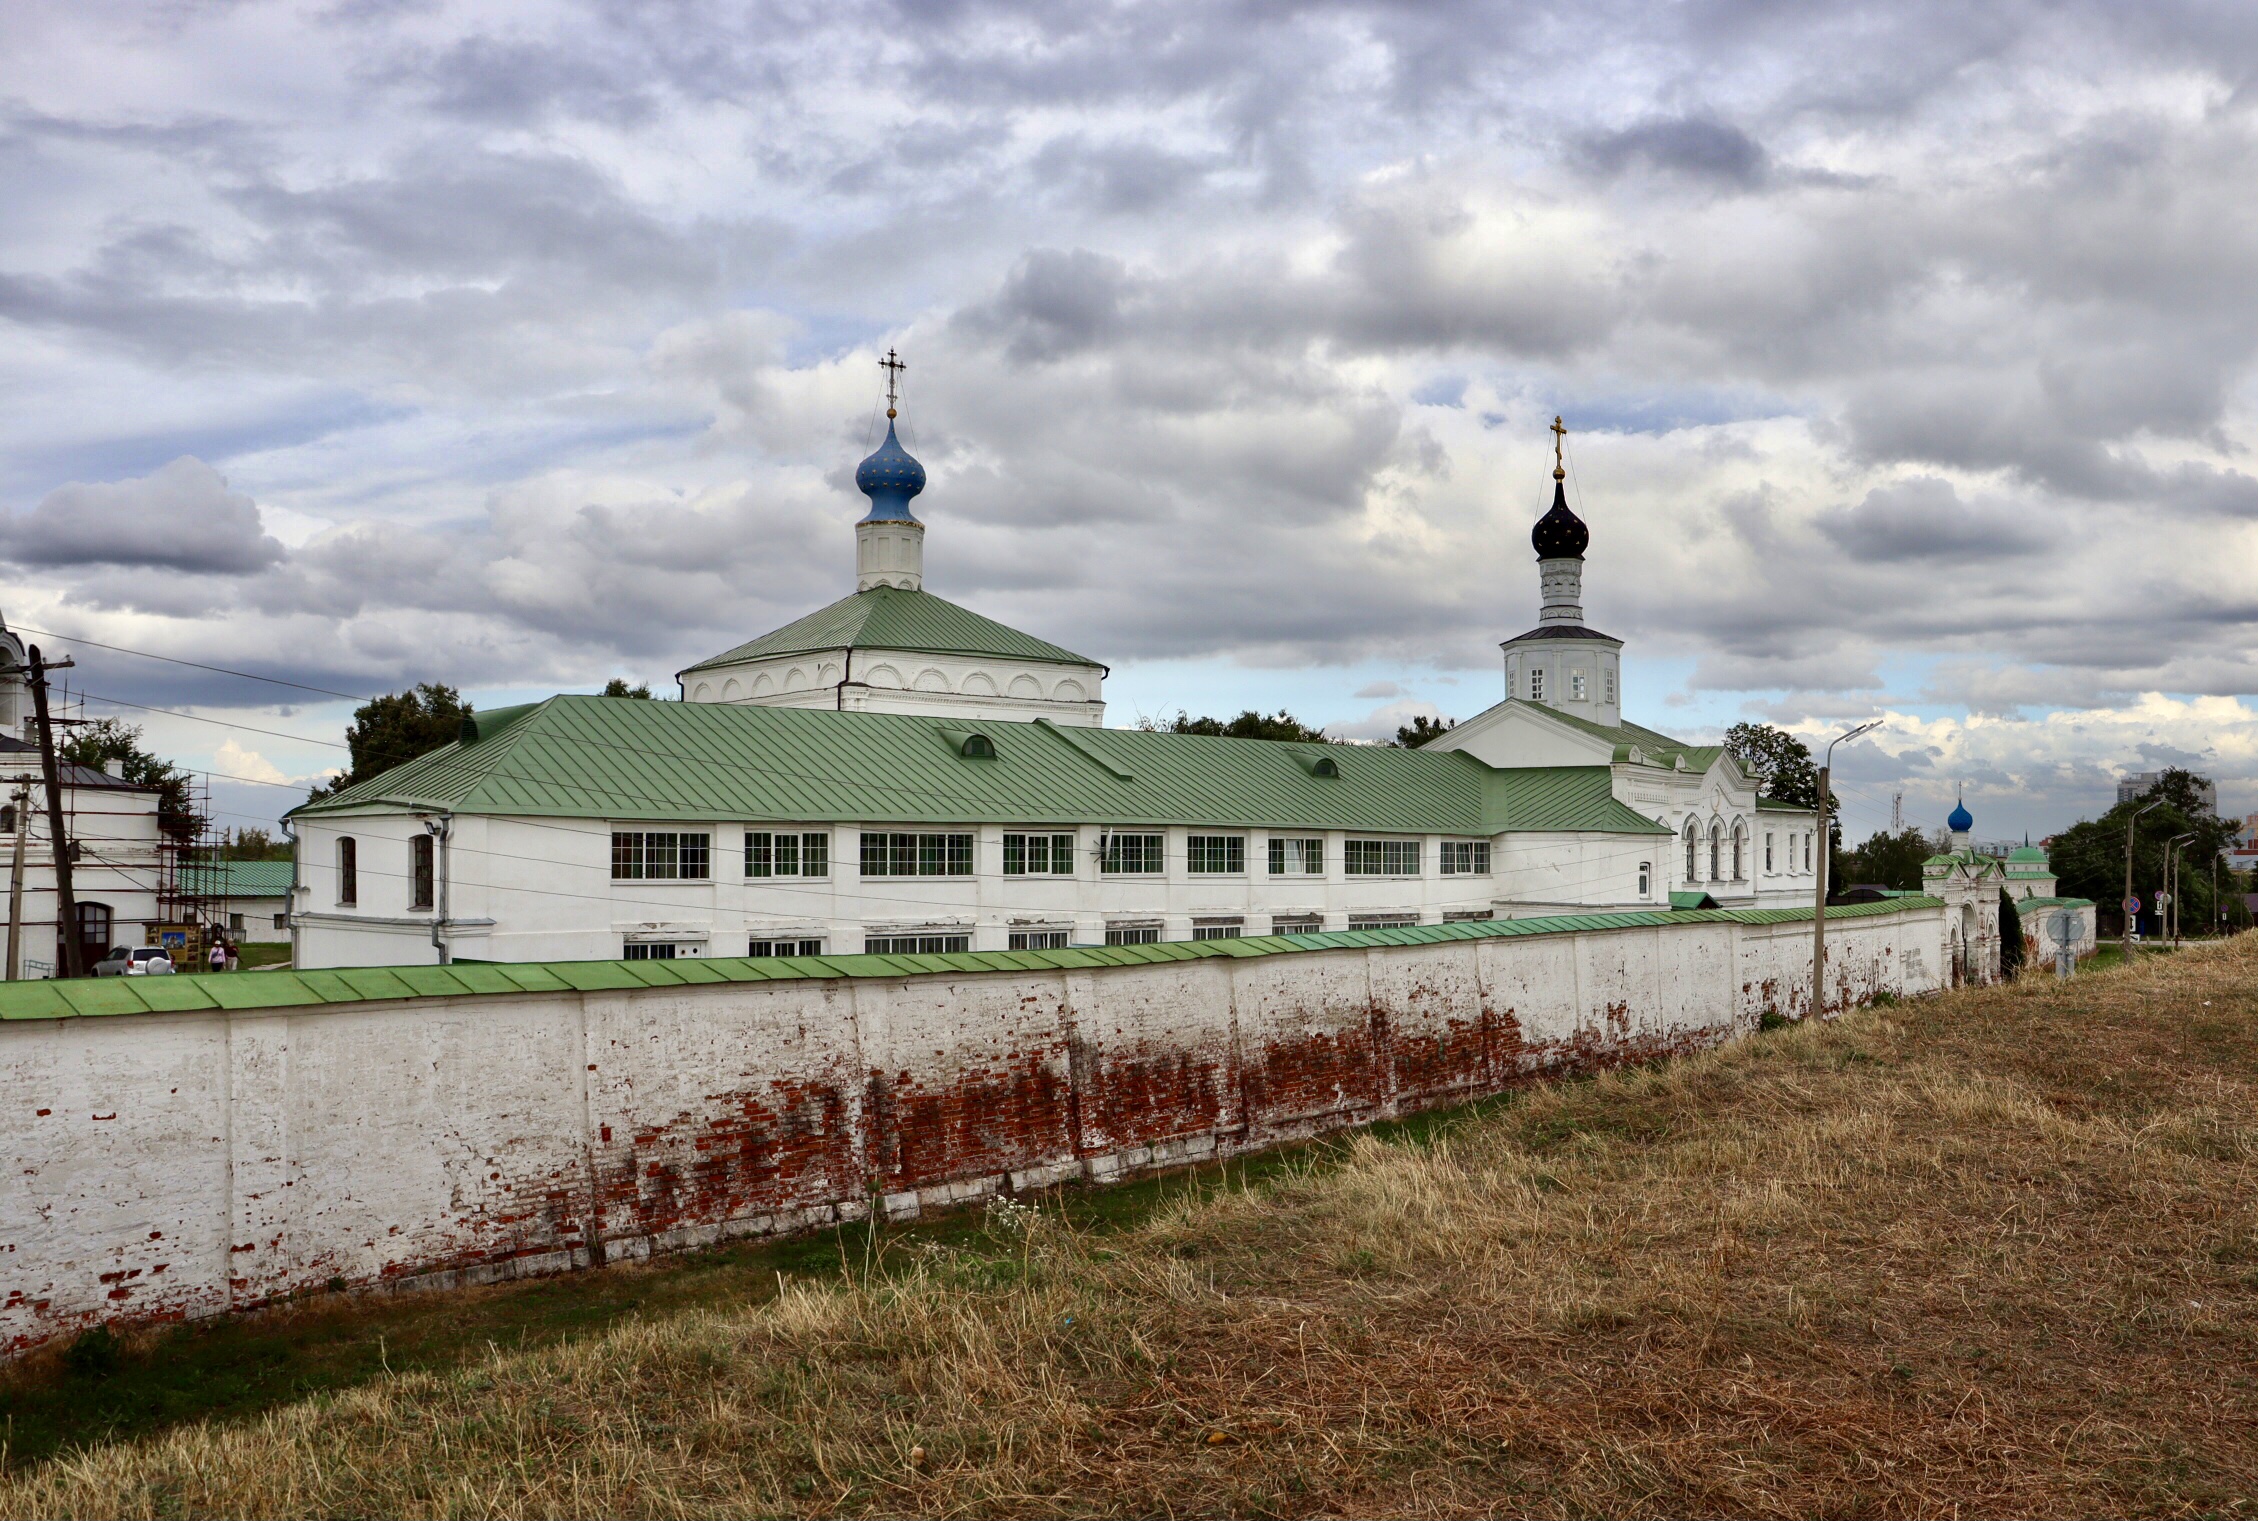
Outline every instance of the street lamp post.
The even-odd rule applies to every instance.
[[[2133,899],[2133,858],[2135,831],[2138,818],[2160,805],[2163,799],[2159,798],[2150,801],[2128,817],[2125,856],[2124,893],[2121,905],[2124,917],[2121,950],[2124,961],[2129,966],[2132,957]]]
[[[2182,843],[2195,837],[2192,831],[2174,837],[2167,842],[2164,879],[2165,895],[2160,926],[2170,947],[2176,949],[2178,944],[2180,923],[2180,897],[2178,875],[2178,852]]]
[[[1817,827],[1816,848],[1818,859],[1815,882],[1812,1012],[1814,1016],[1823,1016],[1825,1009],[1825,918],[1831,870],[1831,836],[1829,830],[1831,755],[1836,744],[1858,737],[1880,726],[1880,720],[1873,720],[1851,729],[1828,742],[1818,774]]]

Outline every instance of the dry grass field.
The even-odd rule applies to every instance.
[[[1185,1199],[1124,1230],[1090,1232],[1039,1205],[993,1208],[984,1231],[886,1246],[870,1266],[737,1302],[648,1314],[573,1340],[384,1377],[226,1424],[192,1423],[15,1467],[0,1484],[0,1515],[71,1515],[1343,1514],[2240,1515],[2258,1508],[2258,1207],[2258,935],[2120,970],[1953,995],[1763,1035],[1706,1057],[1546,1089],[1412,1136],[1370,1137],[1247,1186]]]

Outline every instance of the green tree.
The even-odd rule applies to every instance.
[[[651,699],[653,695],[648,683],[638,683],[631,687],[625,678],[615,677],[608,681],[601,694],[607,697],[637,699]]]
[[[158,823],[163,833],[182,841],[194,839],[210,821],[192,810],[189,792],[190,776],[175,765],[154,756],[141,743],[142,729],[116,718],[103,718],[76,728],[56,748],[60,761],[99,770],[118,762],[125,782],[154,789],[159,793]]]
[[[1455,727],[1455,720],[1430,718],[1426,715],[1414,715],[1411,722],[1398,728],[1395,744],[1400,748],[1416,749],[1448,732]]]
[[[1723,747],[1755,784],[1760,795],[1785,803],[1815,809],[1818,804],[1817,770],[1808,746],[1798,738],[1774,726],[1742,722],[1728,728]]]
[[[357,709],[345,736],[352,762],[346,771],[327,786],[317,786],[309,793],[309,802],[321,799],[459,739],[462,721],[475,711],[452,686],[426,682],[409,691],[376,698]]]
[[[286,838],[277,838],[264,828],[249,826],[236,829],[221,847],[222,859],[234,861],[273,861],[290,860],[292,853],[292,843]]]
[[[1858,847],[1840,856],[1838,881],[1842,887],[1867,884],[1907,891],[1918,891],[1922,886],[1922,862],[1939,851],[1936,843],[1917,829],[1909,827],[1899,832],[1878,831]]]
[[[2182,861],[2180,921],[2188,931],[2208,932],[2217,909],[2224,908],[2230,928],[2246,927],[2251,920],[2232,872],[2221,869],[2218,900],[2212,899],[2211,861],[2233,838],[2235,826],[2211,813],[2202,800],[2203,777],[2182,769],[2167,770],[2140,798],[2115,805],[2096,820],[2079,822],[2049,841],[2049,857],[2063,895],[2090,898],[2103,905],[2116,905],[2123,895],[2128,822],[2133,830],[2133,889],[2152,913],[2155,893],[2163,886],[2167,842],[2188,834],[2177,854]]]
[[[1139,726],[1152,731],[1225,737],[1315,743],[1329,743],[1321,729],[1305,724],[1283,709],[1274,714],[1266,714],[1250,709],[1227,721],[1205,716],[1193,718],[1181,709],[1172,721],[1146,720]]]

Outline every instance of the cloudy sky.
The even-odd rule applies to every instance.
[[[1962,785],[1986,835],[2049,830],[2106,805],[2118,770],[2186,762],[2220,778],[2225,809],[2258,809],[2258,393],[2258,11],[2246,5],[1619,3],[680,4],[310,0],[288,5],[12,0],[0,20],[0,614],[75,652],[89,712],[126,714],[215,784],[235,823],[268,819],[328,764],[350,702],[101,652],[87,638],[356,694],[443,679],[490,703],[672,672],[851,589],[852,465],[870,445],[882,349],[902,350],[932,590],[1112,663],[1111,717],[1266,706],[1367,737],[1418,711],[1465,717],[1502,695],[1497,641],[1531,623],[1537,594],[1526,529],[1548,501],[1549,419],[1567,416],[1592,623],[1625,639],[1631,715],[1690,736],[1754,715],[1812,734],[1876,714],[1888,725],[1845,763],[1853,837],[1904,809],[1933,824]]]

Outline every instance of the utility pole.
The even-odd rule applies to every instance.
[[[1831,862],[1831,835],[1829,829],[1831,754],[1836,744],[1853,739],[1878,727],[1881,721],[1875,720],[1856,727],[1828,742],[1818,774],[1817,823],[1814,921],[1812,1017],[1822,1017],[1826,1008],[1825,918]]]
[[[2125,964],[2130,965],[2132,956],[2133,903],[2133,859],[2136,824],[2140,816],[2160,805],[2162,798],[2151,800],[2128,817],[2125,854],[2124,894],[2121,906],[2124,917],[2124,925],[2121,940],[2121,951]]]
[[[2193,831],[2175,837],[2167,843],[2165,880],[2167,887],[2164,911],[2167,916],[2164,926],[2168,943],[2173,949],[2177,949],[2182,922],[2180,908],[2179,867],[2182,859],[2179,853],[2184,842],[2195,838]]]
[[[51,664],[44,661],[39,646],[29,647],[29,682],[38,728],[58,901],[58,937],[62,962],[57,974],[75,979],[85,974],[83,949],[80,945],[69,842],[64,829],[59,774],[50,715],[47,672],[72,667],[70,659]]]
[[[1904,795],[1901,790],[1892,795],[1891,834],[1898,834],[1903,832],[1903,812],[1902,808]]]
[[[30,783],[26,780],[19,782],[13,799],[16,826],[11,874],[10,905],[5,970],[6,981],[20,980],[21,974],[22,903],[30,806]]]

